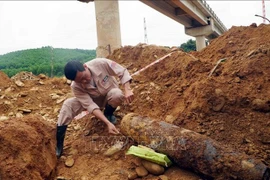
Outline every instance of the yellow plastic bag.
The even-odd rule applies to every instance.
[[[167,167],[171,165],[172,163],[169,158],[165,155],[161,153],[158,153],[151,149],[146,147],[138,146],[140,147],[134,146],[132,145],[128,150],[126,153],[128,155],[133,155],[147,160],[163,166]]]

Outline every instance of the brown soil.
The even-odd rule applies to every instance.
[[[222,144],[227,145],[239,151],[263,161],[266,165],[270,165],[270,85],[270,25],[261,25],[257,27],[233,27],[200,52],[185,53],[181,49],[173,48],[167,48],[151,45],[140,44],[136,46],[127,46],[117,50],[108,57],[127,67],[132,74],[165,55],[172,52],[171,56],[148,68],[138,75],[134,75],[132,86],[135,96],[134,102],[130,105],[123,105],[116,113],[118,120],[117,126],[118,128],[122,117],[130,111],[156,119],[165,121],[190,130],[206,135]],[[128,141],[124,149],[109,158],[103,154],[108,148],[123,137],[119,136],[109,136],[103,123],[89,115],[78,120],[74,120],[69,127],[66,136],[64,154],[57,162],[55,172],[45,169],[56,163],[53,159],[45,161],[47,156],[51,158],[54,153],[54,148],[46,148],[47,143],[55,145],[55,139],[49,137],[55,134],[54,128],[59,110],[64,100],[71,96],[70,89],[64,78],[50,78],[43,76],[27,76],[20,74],[15,78],[9,79],[4,73],[0,72],[0,143],[8,147],[1,147],[0,164],[0,179],[34,179],[44,179],[54,177],[69,179],[128,179],[128,174],[140,164],[140,160],[132,156],[126,156],[125,152],[130,145],[137,142]],[[184,170],[174,165],[166,170],[164,174],[169,179],[189,180],[202,178],[201,176],[190,171]],[[165,177],[149,175],[141,179],[161,179]],[[74,159],[73,167],[66,167],[65,162],[70,159]],[[209,77],[211,71],[219,60],[225,58],[225,62],[221,62]],[[31,165],[25,165],[24,158],[31,159]],[[29,148],[34,145],[42,146],[44,148]],[[15,84],[19,79],[24,85]],[[28,172],[35,171],[35,177]],[[20,129],[15,127],[23,127],[25,134]],[[23,116],[22,121],[15,118]],[[18,135],[14,136],[14,131],[18,131]],[[28,148],[22,151],[23,146]],[[19,157],[14,155],[19,153]]]
[[[53,135],[54,128],[48,123],[43,121],[43,117],[36,115],[28,115],[27,118],[11,118],[7,120],[0,124],[0,142],[1,144],[0,149],[1,153],[0,160],[0,176],[3,180],[8,179],[45,179],[50,176],[54,174],[54,169],[57,160],[54,153],[55,145],[54,141],[51,140],[55,138]]]

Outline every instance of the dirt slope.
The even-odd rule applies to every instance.
[[[0,158],[0,179],[15,179],[19,180],[30,179],[34,179],[38,180],[47,179],[54,176],[54,168],[56,165],[57,160],[55,156],[55,141],[51,141],[54,137],[52,132],[55,132],[53,127],[45,121],[44,122],[41,116],[33,115],[29,115],[26,119],[20,118],[11,118],[7,120],[0,121],[0,149],[1,153]]]
[[[240,150],[263,159],[269,163],[269,109],[270,111],[269,101],[270,59],[269,38],[263,38],[269,36],[270,29],[269,25],[261,25],[258,27],[234,27],[215,40],[206,48],[201,52],[191,53],[195,58],[180,51],[174,52],[172,56],[146,70],[139,76],[134,76],[134,81],[138,83],[134,87],[134,91],[138,95],[133,105],[129,110],[171,122],[175,124],[209,136],[214,139],[234,146]],[[119,61],[127,64],[138,61],[145,61],[145,59],[136,60],[132,59],[137,57],[131,55]],[[209,74],[217,61],[222,58],[226,58],[226,61],[221,63],[209,78]],[[111,58],[121,57],[121,52]],[[124,48],[118,51],[125,52]],[[266,36],[261,37],[262,34]]]
[[[140,44],[136,46],[127,46],[117,50],[108,57],[124,65],[133,73],[167,54],[172,53],[170,56],[133,77],[132,87],[136,96],[135,101],[130,105],[123,105],[116,113],[119,122],[126,113],[133,112],[169,122],[205,135],[225,145],[231,146],[237,150],[262,160],[268,166],[270,162],[270,99],[270,69],[270,25],[261,25],[246,27],[233,27],[217,39],[213,40],[210,45],[200,52],[193,52],[188,54],[176,48],[167,48],[151,45]],[[125,150],[134,142],[121,136],[109,136],[103,123],[88,115],[82,119],[74,120],[68,129],[65,144],[64,156],[58,162],[56,170],[56,176],[68,179],[127,179],[129,174],[140,164],[138,159],[124,154]],[[64,78],[49,78],[41,75],[37,76],[26,74],[21,74],[11,80],[4,74],[0,72],[1,79],[0,86],[0,113],[1,119],[23,116],[26,121],[30,118],[29,114],[37,114],[42,116],[44,120],[55,126],[59,110],[64,100],[71,96],[69,86]],[[199,179],[199,176],[173,166],[165,170],[165,176],[170,179]],[[127,142],[125,148],[115,155],[110,157],[105,157],[104,152],[118,140]],[[208,75],[222,57],[227,59],[219,64],[211,76]],[[149,175],[141,179],[160,179],[165,178],[152,175]],[[65,162],[70,159],[75,161],[72,167],[66,167]],[[9,154],[1,154],[0,158],[5,157]],[[6,135],[12,136],[12,132]]]

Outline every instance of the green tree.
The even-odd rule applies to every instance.
[[[34,49],[30,49],[8,53],[0,56],[0,69],[4,72],[10,77],[15,75],[21,71],[26,71],[31,72],[36,75],[41,74],[45,74],[50,77],[51,73],[51,68],[53,64],[53,75],[58,76],[63,76],[63,69],[66,63],[71,60],[78,60],[83,63],[95,58],[96,56],[96,50],[71,49],[57,48],[53,48],[49,46],[40,48]]]
[[[185,52],[196,51],[196,41],[191,39],[190,38],[187,42],[180,45],[180,49],[181,47]]]

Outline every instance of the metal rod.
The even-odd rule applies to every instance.
[[[255,16],[260,17],[264,19],[266,19],[270,24],[270,20],[267,18],[260,15],[255,14]]]

